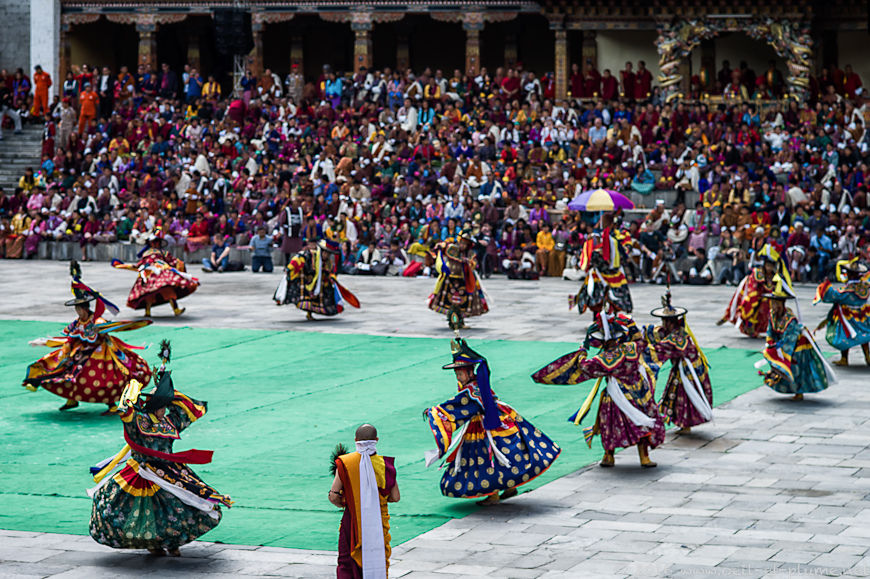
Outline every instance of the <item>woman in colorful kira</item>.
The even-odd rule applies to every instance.
[[[165,340],[161,345],[161,366],[155,373],[156,388],[150,393],[141,393],[142,385],[134,380],[126,387],[119,405],[126,444],[117,455],[106,459],[91,469],[98,485],[87,492],[93,499],[89,533],[97,542],[114,548],[147,549],[151,554],[179,556],[179,547],[194,540],[218,525],[222,516],[220,505],[230,507],[232,503],[229,496],[221,494],[202,480],[187,465],[211,463],[212,451],[192,450],[173,452],[173,445],[183,430],[206,413],[207,404],[190,398],[174,389],[169,370],[165,367],[170,358],[170,345]],[[120,464],[121,468],[115,475],[109,475]]]
[[[633,308],[631,295],[627,280],[621,267],[620,244],[609,228],[600,233],[596,232],[585,241],[580,257],[580,268],[586,272],[586,277],[578,294],[569,296],[569,308],[577,307],[579,313],[583,314],[588,309],[595,313],[604,310],[609,313],[622,312],[631,313]]]
[[[449,327],[454,330],[465,328],[465,318],[483,315],[490,310],[476,271],[476,260],[471,247],[472,239],[463,231],[455,242],[447,241],[440,243],[437,249],[435,265],[438,276],[435,288],[429,299],[428,306],[430,310],[446,315]]]
[[[152,306],[170,303],[175,316],[181,315],[186,310],[178,306],[177,301],[195,291],[199,285],[199,280],[186,272],[184,262],[164,250],[166,241],[162,230],[158,229],[149,234],[146,247],[139,254],[139,261],[135,264],[125,264],[119,260],[112,260],[112,266],[119,269],[125,269],[138,272],[138,276],[128,298],[127,306],[135,310],[144,308],[146,317],[150,317]]]
[[[662,299],[662,307],[654,309],[650,314],[663,320],[660,326],[649,326],[644,330],[653,364],[659,367],[667,361],[671,361],[671,368],[659,406],[664,422],[674,424],[680,428],[679,433],[684,434],[689,433],[692,427],[710,421],[712,417],[712,389],[709,375],[707,359],[688,325],[685,308],[672,305],[670,288]]]
[[[589,327],[584,344],[580,349],[559,358],[532,375],[533,381],[544,384],[577,384],[595,378],[596,382],[580,409],[568,419],[578,426],[589,412],[603,384],[595,424],[582,430],[589,447],[594,436],[600,433],[604,454],[599,466],[611,468],[615,464],[614,449],[637,446],[641,466],[654,468],[657,464],[649,459],[649,450],[663,443],[665,432],[664,425],[654,398],[654,376],[643,356],[646,345],[644,338],[629,315],[599,313],[594,323]],[[601,349],[593,358],[586,357],[589,346]]]
[[[764,295],[770,303],[771,314],[766,346],[763,352],[764,359],[770,367],[769,371],[763,374],[765,384],[777,392],[785,394],[792,394],[795,400],[802,400],[805,393],[815,393],[824,390],[837,381],[833,369],[822,354],[810,333],[786,304],[787,301],[794,298],[794,292],[778,278],[774,290]]]
[[[327,239],[308,247],[293,256],[287,266],[286,276],[279,284],[273,297],[278,305],[294,303],[298,309],[307,312],[307,319],[313,319],[313,314],[335,316],[344,310],[343,301],[358,309],[360,304],[356,296],[340,284],[337,279],[337,264],[340,260],[340,248],[337,242]]]
[[[814,305],[821,302],[832,304],[830,311],[817,329],[827,326],[826,339],[830,345],[840,351],[842,358],[832,363],[842,366],[848,366],[849,349],[859,345],[863,352],[866,365],[870,365],[870,309],[867,302],[870,292],[870,286],[865,278],[868,270],[857,258],[839,261],[836,266],[836,279],[846,285],[835,289],[829,280],[825,280],[817,288]]]
[[[116,412],[116,404],[125,385],[133,378],[146,385],[151,378],[151,370],[146,362],[132,350],[139,348],[125,343],[110,333],[138,329],[151,324],[149,320],[108,322],[102,317],[106,309],[115,314],[119,309],[81,281],[81,268],[75,260],[70,265],[73,299],[66,302],[65,306],[74,306],[78,317],[63,330],[63,336],[33,340],[31,344],[58,348],[29,366],[23,384],[28,390],[35,391],[40,387],[65,399],[66,403],[59,410],[67,410],[77,407],[80,402],[100,403],[109,406],[104,415]],[[91,309],[92,301],[96,305]]]
[[[440,458],[444,458],[444,470],[440,485],[442,494],[448,497],[469,498],[486,497],[478,504],[491,505],[516,495],[518,487],[534,479],[549,468],[561,452],[559,446],[507,404],[498,400],[490,385],[490,372],[487,360],[469,347],[463,339],[452,340],[453,362],[442,367],[454,371],[458,382],[458,394],[441,404],[425,410],[424,415],[435,438],[437,449],[426,453],[426,463],[429,467]]]
[[[774,277],[780,275],[790,287],[791,282],[785,262],[781,260],[778,252],[771,245],[765,245],[756,258],[762,262],[757,266],[741,281],[731,299],[724,315],[716,324],[721,325],[728,321],[736,326],[742,333],[754,338],[762,334],[767,328],[770,313],[768,300],[762,298],[763,294],[770,292],[774,286]]]

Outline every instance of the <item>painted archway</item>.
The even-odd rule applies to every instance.
[[[683,77],[679,70],[680,65],[702,41],[714,38],[724,32],[744,32],[752,38],[768,43],[780,57],[786,61],[789,73],[786,79],[789,93],[802,102],[808,98],[812,60],[812,42],[808,27],[789,20],[724,18],[700,20],[680,20],[659,24],[656,42],[660,68],[659,83],[667,100],[677,96]]]

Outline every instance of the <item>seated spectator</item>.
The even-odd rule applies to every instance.
[[[518,248],[514,249],[510,257],[504,260],[502,266],[509,279],[536,280],[540,278],[535,268],[535,256],[525,248]]]
[[[229,265],[230,245],[229,240],[225,237],[216,233],[213,237],[213,246],[209,257],[202,260],[203,267],[203,271],[209,273],[216,271],[220,273],[227,271]]]
[[[385,275],[388,268],[388,264],[382,262],[382,257],[380,251],[378,250],[374,241],[370,240],[365,248],[360,254],[353,273],[356,275]]]
[[[555,241],[550,230],[550,226],[548,222],[543,222],[537,235],[535,243],[536,248],[535,258],[536,268],[539,276],[546,276],[548,273],[549,259],[550,253],[555,247]]]
[[[251,267],[253,273],[257,273],[262,269],[264,273],[271,273],[273,269],[272,252],[273,242],[272,238],[266,236],[266,229],[263,225],[256,229],[256,235],[250,240],[249,245],[238,248],[252,250],[251,259]]]

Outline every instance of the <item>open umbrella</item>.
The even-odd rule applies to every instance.
[[[630,199],[618,192],[599,188],[600,189],[591,190],[584,192],[568,203],[568,208],[572,210],[581,211],[614,211],[620,209],[630,209],[635,207]]]

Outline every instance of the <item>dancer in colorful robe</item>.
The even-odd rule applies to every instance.
[[[360,579],[370,577],[387,577],[391,549],[390,544],[388,503],[400,501],[400,494],[396,479],[395,458],[377,455],[377,430],[371,424],[364,424],[357,429],[355,437],[356,452],[348,452],[342,445],[338,445],[331,467],[334,478],[328,497],[331,503],[344,510],[339,533],[337,579]]]
[[[833,369],[822,354],[810,333],[791,310],[786,305],[786,301],[794,298],[794,294],[780,279],[773,291],[764,295],[770,303],[771,316],[768,330],[767,343],[762,355],[771,368],[764,375],[765,384],[779,393],[792,394],[795,400],[802,400],[805,393],[815,393],[826,389],[837,381]]]
[[[111,262],[113,267],[137,272],[138,276],[128,298],[127,306],[134,310],[145,309],[145,317],[151,317],[152,306],[170,303],[175,316],[181,315],[186,309],[178,306],[178,300],[194,292],[200,284],[199,280],[186,272],[184,262],[164,250],[166,242],[162,231],[158,229],[149,235],[146,246],[138,255],[139,261],[135,264],[125,264],[116,258]]]
[[[435,439],[437,449],[426,452],[426,463],[429,467],[440,458],[444,458],[444,470],[440,484],[442,494],[448,497],[467,498],[487,497],[477,504],[491,505],[516,495],[518,487],[534,479],[549,468],[561,452],[560,447],[510,406],[498,400],[490,385],[490,370],[487,360],[468,346],[464,339],[458,338],[451,342],[454,361],[442,367],[447,370],[454,370],[458,383],[458,394],[443,403],[423,411]]]
[[[755,338],[762,334],[767,328],[769,317],[769,302],[761,296],[772,291],[775,284],[774,277],[780,275],[790,287],[791,282],[785,262],[781,260],[778,252],[771,245],[765,245],[759,252],[758,256],[763,262],[756,267],[741,281],[731,299],[724,315],[716,324],[721,325],[728,321],[733,324],[745,335]]]
[[[307,319],[313,319],[313,314],[335,316],[344,310],[343,301],[358,309],[360,304],[356,296],[338,282],[337,276],[340,248],[337,242],[326,239],[314,244],[293,256],[287,266],[286,276],[280,283],[273,296],[277,305],[295,304],[298,309],[307,312]]]
[[[581,315],[589,309],[594,313],[604,310],[609,313],[622,312],[631,313],[633,308],[632,298],[626,277],[621,266],[620,245],[616,237],[607,228],[600,234],[596,232],[585,241],[580,257],[580,268],[586,272],[586,277],[578,294],[569,296],[569,308],[576,307]]]
[[[862,348],[866,365],[870,365],[870,305],[866,302],[870,296],[870,286],[865,278],[868,268],[856,258],[837,262],[836,271],[837,280],[846,284],[840,288],[834,288],[829,280],[825,280],[817,288],[814,305],[821,302],[832,304],[832,308],[817,329],[827,326],[826,339],[830,345],[840,351],[842,357],[833,363],[840,366],[849,366],[848,356],[850,348],[857,346]]]
[[[156,388],[150,393],[141,393],[142,385],[133,379],[126,388],[119,406],[126,444],[117,455],[106,459],[91,469],[97,486],[87,491],[93,500],[90,522],[90,534],[95,541],[113,548],[132,549],[147,549],[151,554],[180,556],[179,547],[194,540],[218,525],[222,517],[221,506],[232,506],[230,497],[220,493],[199,478],[188,465],[210,463],[213,451],[194,450],[173,453],[173,441],[180,439],[180,433],[206,413],[207,404],[189,397],[174,389],[170,373],[166,366],[170,359],[170,345],[165,341],[160,344],[162,364],[155,374]],[[116,474],[110,475],[118,465],[122,467]]]
[[[679,433],[686,434],[690,432],[692,427],[711,421],[713,399],[707,359],[688,325],[685,307],[673,306],[670,288],[662,299],[662,307],[652,310],[651,315],[662,318],[662,324],[658,326],[649,326],[644,330],[654,364],[660,367],[666,361],[671,361],[671,368],[659,408],[665,422],[674,424],[680,428]]]
[[[644,359],[645,339],[629,315],[623,314],[610,315],[602,312],[589,328],[583,345],[579,350],[560,357],[531,376],[536,383],[561,385],[576,384],[595,378],[596,382],[580,409],[568,419],[579,426],[590,410],[598,392],[603,385],[595,423],[582,431],[590,448],[593,436],[600,435],[604,454],[599,466],[611,468],[615,464],[614,449],[637,446],[641,467],[655,467],[656,463],[649,459],[649,449],[662,444],[665,436],[664,423],[654,399],[654,376]],[[601,348],[598,354],[591,358],[586,357],[589,347]]]
[[[466,233],[462,233],[455,242],[446,241],[439,244],[436,250],[435,269],[439,273],[433,293],[429,297],[428,306],[430,310],[446,315],[450,329],[457,330],[465,327],[465,318],[483,315],[489,311],[488,303],[476,271],[476,260],[471,247],[471,240]]]
[[[70,266],[73,298],[64,304],[75,307],[77,318],[64,329],[62,337],[42,338],[30,342],[35,346],[40,345],[58,348],[29,366],[22,384],[29,390],[35,391],[40,387],[65,399],[66,403],[59,410],[67,410],[77,407],[82,402],[107,404],[108,408],[103,414],[115,413],[116,404],[126,384],[133,378],[146,385],[151,378],[151,370],[147,363],[132,350],[140,348],[125,343],[110,333],[139,329],[150,324],[149,320],[108,322],[102,317],[107,309],[115,315],[119,309],[81,281],[81,268],[74,260]],[[91,311],[91,302],[96,304]]]

